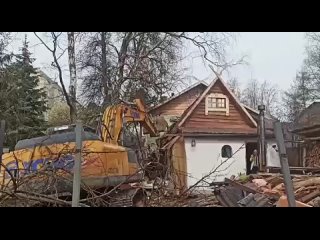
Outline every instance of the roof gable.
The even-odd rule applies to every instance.
[[[179,128],[184,128],[189,119],[193,117],[194,118],[196,117],[198,122],[193,124],[195,125],[193,126],[200,125],[203,120],[199,118],[205,119],[210,117],[205,116],[204,107],[205,101],[205,97],[210,93],[217,91],[222,91],[223,94],[227,95],[230,101],[230,106],[232,106],[233,113],[236,113],[238,118],[241,120],[241,124],[249,131],[253,133],[255,128],[257,127],[257,124],[250,114],[247,111],[220,77],[219,75],[207,88],[202,94],[194,103],[184,115],[178,125]],[[235,117],[232,116],[228,117],[224,116],[225,119],[220,119],[224,117],[217,117],[220,118],[216,123],[214,119],[212,119],[211,123],[207,122],[209,124],[214,125],[220,123],[220,126],[225,125],[226,129],[230,125],[235,126],[240,121],[229,121],[230,119],[234,120]]]

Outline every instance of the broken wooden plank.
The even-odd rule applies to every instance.
[[[259,173],[255,175],[251,175],[249,176],[254,176],[254,178],[268,178],[274,176],[279,177],[283,177],[283,174],[277,173]],[[305,178],[316,177],[320,177],[320,174],[305,175],[299,174],[291,174],[291,178]]]
[[[257,193],[257,191],[253,189],[248,187],[236,182],[231,180],[232,179],[225,178],[225,182],[237,188],[250,193],[255,193],[253,194]]]
[[[320,195],[320,192],[318,188],[317,190],[316,190],[301,198],[300,201],[305,203],[310,201]]]
[[[310,177],[309,179],[297,182],[294,183],[294,187],[295,189],[299,188],[304,187],[315,185],[320,185],[320,177]]]
[[[282,177],[277,176],[273,176],[271,177],[270,177],[266,179],[264,180],[266,180],[269,185],[270,183],[271,188],[273,188],[281,183],[283,183],[283,181],[284,181]]]

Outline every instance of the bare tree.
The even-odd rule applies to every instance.
[[[63,32],[50,32],[49,36],[51,43],[52,44],[46,43],[35,31],[34,33],[35,35],[45,47],[48,51],[50,51],[53,57],[52,67],[53,65],[58,71],[59,81],[62,87],[63,93],[67,103],[70,109],[70,112],[71,122],[73,122],[72,116],[76,116],[76,109],[74,108],[74,104],[72,103],[72,99],[67,91],[64,83],[62,69],[59,60],[68,48],[61,48],[59,41],[60,41],[62,36],[63,36]],[[59,55],[58,50],[60,50],[60,54]],[[52,47],[49,46],[52,45]]]
[[[77,82],[76,69],[75,49],[75,45],[74,32],[69,32],[67,33],[68,37],[68,58],[69,62],[70,80],[69,89],[70,99],[70,103],[71,101],[73,111],[70,111],[71,122],[74,122],[77,116],[76,99]]]
[[[259,99],[261,96],[261,94],[259,94],[259,83],[257,79],[252,79],[247,83],[246,87],[243,92],[242,101],[245,104],[255,109],[257,109],[257,108],[259,104]]]
[[[306,70],[306,71],[313,82],[313,86],[316,90],[320,91],[320,33],[312,32],[306,34],[307,44],[306,48],[307,56],[307,57],[304,62]]]
[[[227,84],[230,89],[238,99],[241,99],[241,91],[240,84],[237,78],[231,78],[227,80]]]
[[[261,83],[257,80],[255,79],[251,79],[248,83],[246,89],[244,89],[241,101],[245,104],[254,109],[257,109],[259,104],[264,104],[266,108],[266,113],[269,115],[274,115],[276,114],[276,110],[278,106],[279,101],[279,91],[276,85],[271,84],[271,83],[266,80]]]
[[[283,93],[282,100],[282,107],[278,110],[280,111],[284,121],[294,121],[301,111],[305,109],[308,105],[318,98],[320,90],[320,33],[310,32],[306,34],[306,41],[307,39],[306,50],[307,56],[302,66],[301,71],[298,72],[292,84],[288,90]]]
[[[212,64],[217,68],[225,69],[229,66],[239,63],[234,61],[227,62],[225,58],[225,48],[233,39],[233,35],[229,33],[195,33],[173,32],[127,32],[113,33],[100,32],[81,34],[80,41],[81,48],[78,55],[78,60],[83,78],[83,83],[82,87],[84,99],[88,102],[93,102],[104,105],[118,101],[120,99],[130,100],[138,95],[143,96],[149,104],[156,103],[166,94],[172,91],[182,82],[184,75],[181,63],[184,57],[182,51],[187,42],[194,44],[199,50],[205,60]]]
[[[278,99],[279,93],[277,86],[275,85],[269,84],[271,83],[266,80],[261,84],[260,89],[260,102],[264,104],[266,107],[266,113],[270,115],[273,115],[275,109],[278,103]]]
[[[177,52],[180,51],[180,45],[166,34],[162,33],[136,33],[132,32],[114,33],[98,32],[100,33],[88,33],[83,37],[82,46],[78,58],[83,76],[83,95],[88,102],[93,102],[105,105],[117,101],[121,98],[130,100],[138,94],[144,94],[148,101],[152,101],[152,96],[157,95],[161,96],[164,91],[171,89],[174,81],[180,77],[175,68],[179,61]]]

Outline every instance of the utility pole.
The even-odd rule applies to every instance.
[[[274,131],[277,142],[280,159],[282,173],[284,177],[284,180],[285,186],[288,202],[289,207],[296,207],[293,184],[291,179],[290,170],[287,157],[282,128],[281,121],[280,123],[279,121],[274,123]]]
[[[259,160],[259,170],[262,171],[266,165],[265,142],[265,119],[264,115],[265,105],[260,105],[258,106],[259,114],[259,125],[258,129],[259,141],[259,155],[260,153]]]
[[[81,121],[77,121],[76,124],[75,132],[76,140],[76,151],[74,163],[73,176],[73,183],[72,202],[72,207],[79,207],[80,193],[81,174],[82,150],[82,136],[83,130]]]

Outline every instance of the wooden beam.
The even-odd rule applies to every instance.
[[[318,171],[316,170],[320,171],[320,168],[318,167],[289,167],[290,170],[311,170],[311,171],[313,170]],[[265,168],[269,169],[282,169],[279,167],[272,167],[271,168],[270,166]]]
[[[225,178],[225,182],[233,186],[242,190],[250,193],[255,193],[253,194],[257,193],[257,191],[253,189],[248,187],[236,182],[231,180],[232,179]]]
[[[310,201],[316,197],[320,195],[320,192],[318,188],[317,190],[316,190],[301,198],[300,201],[306,203]]]

